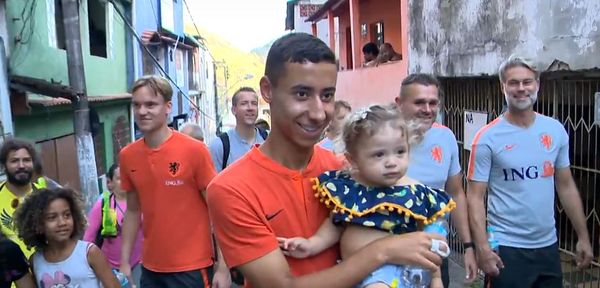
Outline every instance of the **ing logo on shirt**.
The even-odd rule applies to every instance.
[[[540,136],[540,141],[542,145],[547,151],[551,150],[553,142],[553,141],[552,137],[548,134],[545,133]]]
[[[180,165],[178,162],[170,162],[169,165],[169,172],[174,176],[179,171]]]
[[[443,156],[443,152],[441,147],[438,144],[431,149],[431,153],[432,159],[438,163],[442,163]]]

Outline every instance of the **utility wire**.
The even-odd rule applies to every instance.
[[[179,86],[171,77],[168,73],[162,66],[160,62],[144,44],[140,36],[138,35],[133,26],[127,19],[122,11],[118,7],[115,2],[115,0],[107,0],[112,3],[117,13],[123,20],[127,25],[131,33],[135,36],[136,40],[140,43],[143,48],[143,52],[147,53],[150,56],[154,63],[159,69],[167,80],[169,80],[177,89],[189,102],[194,107],[203,114],[203,115],[211,120],[215,121],[217,120],[213,118],[205,112],[189,98],[189,97]]]

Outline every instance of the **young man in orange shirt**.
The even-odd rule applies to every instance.
[[[335,55],[321,40],[307,34],[290,33],[274,43],[267,57],[265,75],[260,82],[263,99],[270,104],[272,124],[271,134],[260,148],[256,147],[216,177],[208,188],[207,197],[210,212],[219,244],[222,248],[224,257],[229,266],[239,268],[246,278],[249,287],[352,287],[384,263],[420,265],[433,270],[441,264],[441,258],[430,250],[433,238],[443,240],[440,236],[419,232],[377,240],[338,265],[339,251],[334,247],[310,258],[302,259],[286,258],[279,248],[277,237],[311,237],[328,216],[328,210],[315,198],[310,179],[326,171],[340,168],[339,160],[330,152],[316,145],[334,114],[335,90],[337,71]]]
[[[129,258],[142,213],[144,218],[143,224],[144,240],[142,259],[143,264],[141,282],[141,287],[210,287],[209,279],[213,266],[213,249],[211,232],[206,203],[203,194],[208,184],[216,174],[208,150],[204,144],[169,128],[167,124],[167,116],[171,111],[172,88],[164,78],[157,76],[144,76],[135,82],[132,89],[132,102],[135,119],[139,128],[144,134],[143,138],[125,147],[120,153],[120,163],[122,188],[127,192],[127,208],[122,230],[123,242],[121,264],[121,272],[130,275]],[[212,287],[224,288],[230,285],[229,272],[225,264],[221,260],[217,265]]]

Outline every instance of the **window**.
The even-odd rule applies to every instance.
[[[142,67],[143,75],[150,75],[155,74],[155,64],[151,56],[147,53],[142,44],[140,44],[142,56]],[[156,50],[150,47],[149,46],[149,50],[155,55],[156,55],[155,51]]]
[[[371,24],[371,42],[375,43],[378,47],[382,44],[385,43],[384,36],[384,23],[382,22],[379,22]]]
[[[63,17],[62,4],[61,0],[54,0],[54,16],[55,26],[56,48],[64,50],[66,50],[65,32],[64,27]]]
[[[188,81],[189,89],[192,90],[198,90],[198,83],[197,79],[198,73],[197,60],[198,54],[197,49],[193,49],[188,51]]]
[[[107,24],[106,15],[106,6],[102,4],[100,0],[87,0],[88,26],[90,50],[90,54],[96,56],[107,58],[107,35],[106,22]]]

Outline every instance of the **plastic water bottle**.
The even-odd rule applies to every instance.
[[[130,287],[128,277],[127,279],[126,275],[115,269],[113,269],[113,273],[116,277],[122,288],[128,288]]]
[[[429,287],[432,279],[432,272],[429,270],[422,267],[414,266],[406,266],[403,272],[402,283],[403,287],[412,288],[424,288]],[[425,232],[438,234],[446,238],[448,234],[449,229],[447,220],[443,217],[440,217],[434,222],[426,226],[424,229]]]
[[[488,226],[487,229],[487,235],[488,243],[491,249],[494,253],[498,254],[499,244],[498,240],[495,237],[495,228],[492,226]]]

